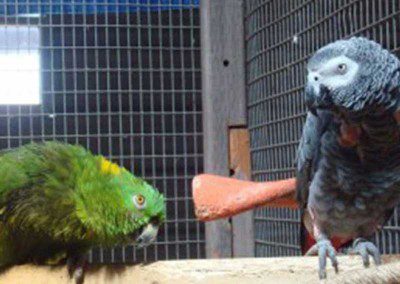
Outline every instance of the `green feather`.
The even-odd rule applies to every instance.
[[[151,221],[163,222],[165,218],[165,205],[163,196],[146,182],[127,171],[106,160],[101,156],[95,156],[81,146],[65,144],[57,142],[47,142],[39,144],[34,143],[1,153],[0,161],[0,266],[31,261],[51,261],[71,252],[84,251],[94,246],[112,246],[118,244],[127,244],[132,242],[132,235]],[[138,209],[132,199],[139,194],[143,196],[146,203],[144,208]]]

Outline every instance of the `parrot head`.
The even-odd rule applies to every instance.
[[[139,247],[144,247],[150,244],[156,239],[159,227],[165,220],[166,209],[163,195],[158,192],[155,188],[143,180],[135,176],[125,169],[107,160],[103,157],[99,155],[96,170],[97,178],[95,182],[85,183],[89,190],[85,190],[79,198],[80,204],[77,212],[81,212],[81,219],[87,226],[98,241],[100,245],[123,243],[133,244]]]
[[[340,40],[327,45],[318,50],[310,59],[307,66],[306,103],[310,111],[316,115],[316,109],[328,109],[340,114],[351,115],[360,115],[382,111],[386,111],[392,108],[396,108],[398,103],[398,97],[397,93],[400,83],[400,63],[397,57],[392,54],[377,43],[362,37],[353,37],[346,40]]]
[[[125,170],[124,170],[127,175],[126,180],[131,179],[131,182],[122,186],[122,189],[125,193],[125,206],[130,209],[127,217],[140,224],[140,230],[134,230],[128,235],[135,245],[140,248],[145,247],[154,242],[157,236],[159,227],[165,220],[165,204],[163,196],[154,188],[143,180],[136,178],[132,179],[128,177],[132,174]]]

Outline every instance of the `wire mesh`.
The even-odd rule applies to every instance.
[[[0,51],[19,53],[23,51],[40,54],[40,105],[0,105],[0,149],[14,147],[33,141],[58,140],[70,143],[79,143],[93,152],[102,154],[152,183],[166,196],[167,208],[167,219],[155,244],[143,250],[136,250],[130,246],[111,249],[94,249],[90,254],[90,262],[105,263],[124,263],[165,259],[204,258],[204,226],[196,222],[193,213],[190,185],[191,178],[203,168],[201,110],[200,44],[198,0],[126,0],[86,1],[82,0],[62,1],[33,0],[29,1],[8,0],[0,2],[0,30],[5,34],[0,39]],[[39,30],[40,38],[37,43],[28,37],[28,45],[22,45],[28,36],[13,38],[9,31],[13,28],[30,31]],[[38,70],[25,69],[16,67],[18,72],[29,72],[33,76]],[[20,85],[25,82],[13,82]]]
[[[245,26],[248,114],[248,120],[251,138],[251,150],[253,177],[256,180],[275,180],[294,176],[295,155],[305,116],[305,109],[303,91],[305,80],[305,67],[307,59],[319,48],[335,40],[355,35],[363,35],[378,42],[399,56],[400,52],[400,1],[396,0],[283,0],[245,0]],[[255,248],[257,256],[300,255],[299,238],[299,212],[287,209],[258,209],[255,214]],[[376,234],[376,241],[383,253],[399,253],[399,211],[395,210],[394,216],[381,232]]]

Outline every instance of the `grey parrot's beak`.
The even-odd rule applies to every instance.
[[[307,108],[313,115],[318,116],[317,112],[317,108],[315,104],[316,102],[316,95],[313,87],[309,84],[307,84],[305,90],[305,103],[307,107]]]
[[[318,90],[318,92],[316,92],[315,87],[308,83],[305,89],[305,102],[308,109],[313,115],[318,116],[317,111],[317,109],[330,109],[334,107],[334,102],[333,104],[332,96],[330,91],[327,87],[323,85],[319,85]]]
[[[143,228],[142,232],[137,238],[135,242],[135,245],[139,248],[143,248],[149,245],[155,241],[156,240],[159,228],[159,225],[156,223],[149,223],[148,225]]]

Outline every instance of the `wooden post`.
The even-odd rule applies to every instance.
[[[203,110],[204,156],[204,162],[205,172],[229,176],[229,126],[246,126],[245,80],[244,61],[243,0],[201,0],[200,5],[202,60],[202,88]],[[232,225],[229,219],[206,223],[206,254],[208,258],[223,257],[233,257],[233,246]]]

